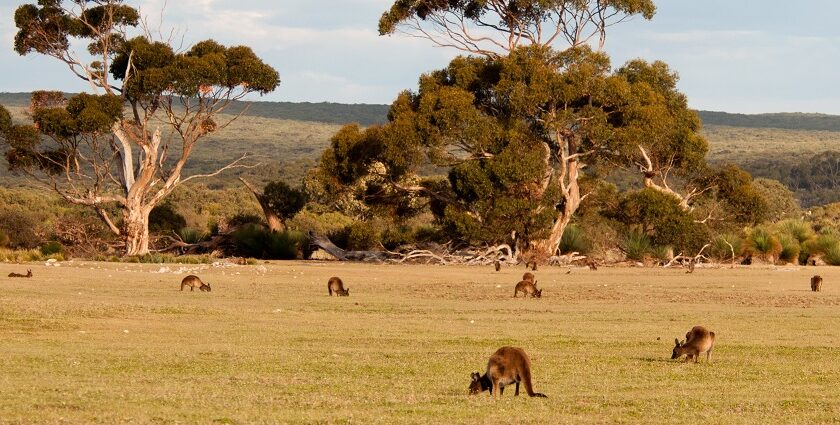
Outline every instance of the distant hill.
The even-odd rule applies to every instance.
[[[253,101],[244,115],[264,118],[335,124],[357,123],[366,126],[384,123],[387,119],[388,105],[370,104],[308,103]],[[698,111],[704,125],[750,128],[773,128],[795,130],[815,130],[840,132],[840,116],[821,114],[795,113],[741,114],[713,111]],[[0,93],[0,105],[24,107],[29,105],[30,93]]]
[[[795,130],[840,131],[840,116],[823,114],[795,113],[740,114],[710,111],[698,111],[704,125],[718,125],[734,127],[755,128],[773,128]]]
[[[254,101],[248,103],[248,109],[244,115],[257,117],[295,121],[316,122],[331,124],[357,123],[363,126],[367,126],[384,123],[389,109],[389,105],[366,104],[310,103],[276,102]],[[27,107],[30,103],[30,93],[0,93],[0,105],[19,107]],[[240,104],[235,106],[230,110],[237,110],[241,107],[243,102],[236,102]]]

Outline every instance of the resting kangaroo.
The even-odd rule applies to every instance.
[[[821,276],[817,275],[816,275],[811,278],[811,290],[815,292],[817,292],[821,291],[821,287],[822,283],[823,280]]]
[[[337,296],[349,296],[349,288],[347,289],[344,288],[342,280],[338,277],[331,277],[328,282],[328,291],[330,296],[332,296],[334,291]]]
[[[210,292],[211,288],[209,284],[202,282],[201,279],[194,275],[189,275],[182,280],[181,285],[181,291],[183,291],[186,286],[190,287],[190,291],[194,291],[195,288],[199,288],[202,291]]]
[[[471,373],[471,381],[468,392],[472,395],[489,390],[495,398],[499,399],[503,392],[505,386],[515,383],[515,396],[519,395],[519,384],[523,381],[527,394],[531,397],[548,397],[541,393],[535,393],[532,386],[531,363],[526,353],[520,348],[506,346],[499,349],[490,357],[485,374],[481,376],[479,372]]]
[[[532,297],[541,298],[541,289],[537,289],[535,281],[527,280],[523,280],[516,284],[514,294],[514,298],[518,297],[517,296],[518,292],[523,292],[524,296],[530,295]]]
[[[715,333],[708,330],[702,326],[694,326],[686,335],[686,340],[682,342],[675,338],[675,345],[671,359],[677,359],[683,355],[687,355],[686,362],[693,358],[695,363],[699,362],[699,355],[705,352],[707,357],[707,362],[709,362],[715,339]]]
[[[31,278],[33,275],[31,269],[28,269],[26,275],[13,272],[8,275],[8,277],[15,278],[13,277],[24,278]]]

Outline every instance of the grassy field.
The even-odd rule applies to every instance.
[[[536,273],[543,299],[511,299],[513,288],[524,268],[505,268],[497,274],[488,268],[290,262],[230,267],[67,262],[60,267],[0,264],[0,423],[560,423],[840,423],[840,361],[840,268],[697,269],[694,274],[664,269],[602,268],[595,272],[582,269],[544,268]],[[522,346],[533,360],[535,389],[548,395],[548,399],[515,398],[510,391],[497,403],[488,393],[468,397],[469,373],[485,369],[487,358],[502,345]],[[712,363],[689,364],[669,360],[674,338],[703,323],[718,334]],[[213,285],[211,293],[178,291],[181,277],[194,272]],[[349,298],[327,297],[326,282],[331,275],[340,275],[352,291]],[[810,293],[807,279],[817,271],[825,278],[824,293]],[[7,273],[33,268],[32,279],[9,279]]]

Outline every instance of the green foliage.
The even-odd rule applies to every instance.
[[[191,228],[185,227],[178,230],[177,234],[181,239],[184,243],[193,244],[198,243],[208,239],[209,234]]]
[[[42,238],[38,236],[38,222],[31,213],[19,208],[9,207],[0,207],[0,230],[8,236],[8,242],[7,246],[14,249],[30,249],[38,247],[41,243]]]
[[[588,254],[592,248],[592,244],[586,234],[581,227],[574,224],[570,224],[565,228],[560,244],[560,254],[566,254],[576,252],[583,254]]]
[[[652,251],[653,246],[649,237],[644,233],[637,231],[631,231],[625,235],[620,247],[628,259],[638,261],[643,261]]]
[[[619,209],[615,214],[615,218],[629,226],[638,226],[643,233],[649,236],[651,244],[658,246],[671,246],[678,251],[696,252],[708,240],[708,236],[702,226],[696,223],[689,212],[680,207],[679,202],[674,196],[652,189],[647,188],[640,191],[632,192],[626,195],[619,204]]]
[[[777,227],[781,233],[787,234],[793,237],[799,244],[803,244],[811,240],[815,237],[815,233],[809,224],[799,219],[789,219],[777,223]]]
[[[173,236],[172,234],[187,226],[186,220],[183,215],[179,214],[171,201],[160,204],[153,208],[149,216],[149,231],[158,234]]]
[[[64,254],[64,246],[60,242],[54,241],[50,241],[43,244],[40,248],[40,252],[45,256],[50,256],[56,254]]]
[[[749,234],[747,242],[747,250],[755,255],[759,255],[766,260],[773,261],[777,258],[782,250],[782,246],[777,237],[773,235],[771,231],[764,227],[755,227]]]
[[[767,216],[769,220],[776,221],[792,217],[796,217],[800,215],[801,209],[794,193],[783,184],[775,180],[763,178],[758,178],[753,180],[752,187],[766,201],[768,209]]]
[[[798,263],[800,257],[801,245],[795,237],[787,233],[782,233],[777,238],[781,248],[778,255],[779,260],[790,263]]]
[[[717,186],[717,197],[725,206],[725,212],[731,222],[747,225],[756,225],[769,218],[770,208],[768,201],[752,184],[752,176],[735,165],[731,164],[719,168],[713,172],[709,178],[709,183]]]
[[[285,260],[300,259],[304,257],[304,251],[308,250],[309,240],[303,233],[294,231],[278,232],[272,232],[262,226],[250,224],[243,226],[234,232],[232,236],[237,254],[246,257],[265,259],[274,259]]]
[[[710,256],[720,261],[725,261],[732,260],[733,255],[736,257],[742,253],[744,249],[744,240],[740,235],[732,233],[728,233],[726,234],[718,235],[713,240],[709,252]]]
[[[826,264],[833,266],[840,266],[840,242],[834,244],[834,246],[829,248],[826,252],[823,258]]]
[[[293,188],[283,181],[274,181],[266,185],[262,193],[263,198],[267,203],[270,209],[284,221],[292,217],[303,209],[307,201],[307,196],[304,190],[297,188]]]
[[[380,240],[380,236],[378,231],[371,222],[357,221],[349,226],[347,234],[347,242],[346,247],[350,250],[368,250],[377,248]]]
[[[216,259],[209,255],[190,255],[178,256],[170,254],[160,253],[151,253],[147,255],[119,257],[115,256],[107,257],[100,257],[95,260],[100,261],[121,262],[130,263],[155,264],[212,264]]]

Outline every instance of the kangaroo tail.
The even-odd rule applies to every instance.
[[[531,376],[530,369],[526,369],[523,374],[522,379],[526,392],[530,397],[540,397],[547,398],[547,396],[541,393],[537,393],[533,391]]]

